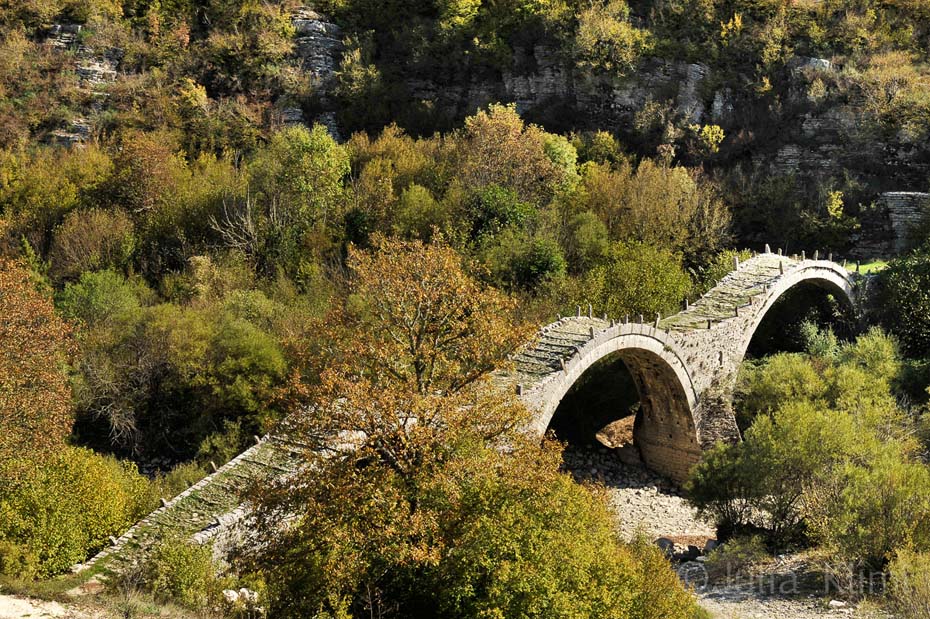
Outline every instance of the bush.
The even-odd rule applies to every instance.
[[[81,322],[91,327],[99,323],[104,323],[114,320],[130,320],[139,316],[141,308],[139,297],[140,288],[132,285],[121,275],[113,271],[108,270],[92,273],[88,272],[82,273],[78,282],[68,284],[56,298],[56,305],[63,316],[68,319]]]
[[[827,386],[822,376],[804,355],[792,354],[778,354],[767,358],[761,363],[746,362],[741,368],[735,394],[735,406],[740,427],[745,431],[756,417],[762,414],[770,414],[786,403],[801,400],[820,400],[826,396]]]
[[[162,542],[154,549],[142,570],[145,585],[153,594],[164,599],[175,601],[192,609],[203,609],[212,601],[218,598],[221,587],[216,575],[216,570],[213,563],[211,547],[176,539],[171,539]]]
[[[162,498],[170,498],[175,497],[206,477],[209,473],[204,467],[195,462],[189,462],[176,465],[171,470],[164,474],[157,477],[153,483],[153,487]]]
[[[738,258],[742,262],[750,259],[753,256],[749,250],[726,250],[716,254],[700,272],[699,283],[700,281],[700,288],[697,292],[704,294],[715,286],[727,275],[733,271],[734,267],[734,258]]]
[[[51,264],[50,275],[57,281],[73,280],[85,272],[111,268],[118,270],[127,267],[136,244],[133,223],[123,211],[105,211],[97,209],[71,211],[55,232],[49,256]]]
[[[874,567],[882,567],[894,549],[912,547],[930,551],[930,471],[923,463],[906,461],[892,444],[863,463],[848,463],[837,473],[841,484],[837,497],[829,504],[818,526],[825,541],[839,555],[849,560],[860,561]]]
[[[605,263],[592,269],[584,278],[585,297],[577,301],[583,306],[591,303],[597,313],[606,312],[611,316],[618,317],[628,314],[643,314],[647,321],[651,321],[657,312],[665,314],[679,309],[684,299],[691,292],[691,280],[682,267],[680,257],[666,250],[640,243],[616,243],[611,249]]]
[[[44,577],[62,572],[106,545],[109,536],[122,534],[128,527],[153,507],[154,499],[149,484],[137,471],[135,466],[82,448],[67,447],[34,466],[31,478],[4,491],[0,498],[0,541],[19,546],[19,551],[5,553],[5,561],[24,569],[29,568],[34,557],[37,564],[36,575]]]
[[[901,549],[896,555],[888,567],[889,579],[888,593],[893,609],[901,619],[930,619],[930,554],[915,552],[911,550]]]
[[[606,225],[613,240],[641,243],[683,254],[688,265],[704,265],[726,245],[730,220],[729,210],[716,195],[714,187],[696,173],[680,166],[670,166],[646,158],[636,166],[624,161],[615,169],[605,164],[586,163],[582,169],[582,178],[577,198],[581,210],[589,210],[597,214]]]
[[[10,541],[0,541],[0,575],[9,576],[14,578],[31,579],[35,577],[39,571],[40,567],[38,557],[26,547],[18,543]]]
[[[405,238],[416,238],[427,241],[431,238],[434,228],[442,229],[447,222],[447,214],[427,188],[417,184],[412,184],[403,191],[399,199],[393,225],[395,234]]]
[[[923,249],[892,261],[879,274],[880,293],[875,305],[879,309],[879,318],[884,328],[898,338],[904,351],[910,356],[923,357],[930,354],[930,251]]]
[[[535,210],[531,204],[521,201],[515,191],[497,185],[493,185],[483,189],[472,198],[469,210],[472,223],[471,239],[479,239],[486,237],[493,237],[506,228],[520,229],[526,225],[535,214]]]
[[[771,557],[766,548],[762,536],[755,535],[753,536],[737,536],[727,540],[725,544],[719,546],[708,555],[705,564],[710,579],[716,581],[722,579],[729,580],[747,575],[747,571],[757,564]]]
[[[81,421],[103,424],[113,446],[147,453],[162,450],[177,457],[192,457],[202,441],[229,421],[241,421],[247,435],[264,433],[281,416],[277,391],[286,378],[288,365],[277,339],[248,320],[234,316],[234,312],[260,323],[269,308],[260,295],[232,295],[229,312],[222,310],[222,303],[207,303],[197,309],[165,304],[143,309],[131,321],[102,325],[86,335],[82,343],[83,350],[73,386]]]
[[[629,23],[629,8],[625,0],[607,0],[593,3],[579,15],[579,24],[575,42],[577,54],[583,66],[589,69],[604,71],[616,76],[623,76],[633,69],[637,60],[651,49],[652,43],[649,31],[636,28]]]
[[[601,263],[609,253],[609,240],[607,227],[594,212],[587,211],[576,215],[570,219],[568,226],[569,232],[568,240],[565,244],[567,257],[573,273],[582,273]]]

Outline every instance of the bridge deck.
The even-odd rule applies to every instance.
[[[163,540],[175,537],[196,537],[201,541],[209,540],[219,530],[221,521],[234,512],[242,502],[242,493],[250,484],[295,470],[297,463],[291,444],[278,438],[266,437],[250,448],[137,523],[107,548],[85,563],[75,567],[75,571],[102,572],[123,572],[140,562],[155,545]]]
[[[712,325],[736,317],[734,308],[748,306],[754,298],[765,293],[782,275],[801,264],[798,260],[773,254],[761,254],[743,263],[739,269],[728,274],[709,291],[687,309],[659,320],[658,329],[670,332],[676,340],[684,339],[688,332],[707,329],[709,321]],[[534,343],[514,356],[515,371],[507,377],[501,376],[501,382],[519,384],[527,390],[554,373],[561,371],[562,365],[574,357],[579,349],[614,324],[629,321],[638,322],[640,317],[597,317],[597,308],[591,308],[590,315],[579,314],[573,317],[564,317],[542,329]],[[644,324],[655,326],[655,321],[644,316]]]

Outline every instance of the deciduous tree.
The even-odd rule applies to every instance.
[[[71,348],[70,329],[55,313],[51,300],[36,290],[31,274],[20,264],[6,260],[0,260],[0,339],[0,480],[10,479],[3,471],[37,458],[43,453],[61,447],[71,428],[72,420],[71,393],[66,372],[66,366]]]

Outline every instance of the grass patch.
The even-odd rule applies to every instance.
[[[94,574],[91,569],[77,574],[67,574],[43,580],[32,580],[4,577],[0,577],[0,593],[21,596],[49,601],[66,602],[73,601],[66,593],[71,590],[83,584]]]
[[[887,267],[888,263],[886,260],[878,259],[860,264],[859,273],[862,274],[872,274],[880,271]],[[847,264],[847,270],[851,272],[856,272],[856,265],[853,261]]]

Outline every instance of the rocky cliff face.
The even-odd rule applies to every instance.
[[[75,60],[75,72],[78,77],[80,87],[91,95],[91,104],[85,112],[98,112],[103,108],[106,97],[105,86],[117,80],[120,63],[124,55],[124,50],[116,48],[96,50],[83,44],[80,40],[84,27],[77,24],[56,24],[47,31],[44,43],[56,51],[73,53]],[[93,133],[93,126],[86,116],[75,116],[48,135],[47,142],[69,146],[78,146],[89,140]]]
[[[312,86],[319,99],[319,105],[325,110],[311,121],[325,125],[336,139],[340,139],[340,134],[330,97],[336,80],[336,73],[344,48],[342,41],[343,35],[340,28],[326,17],[307,7],[301,7],[292,12],[292,23],[296,32],[295,53],[300,60],[301,68],[310,76]],[[291,107],[284,110],[284,120],[289,123],[306,122],[302,110]]]
[[[735,94],[708,66],[651,58],[643,60],[635,72],[622,80],[580,74],[561,53],[542,45],[515,50],[513,70],[503,72],[498,80],[486,80],[448,89],[420,79],[407,83],[413,99],[458,108],[460,114],[468,114],[491,101],[513,101],[520,112],[530,118],[545,118],[547,109],[557,108],[560,114],[570,114],[574,127],[603,129],[622,133],[629,130],[637,114],[651,101],[666,105],[677,126],[715,124],[722,126],[726,134],[745,140],[746,146],[720,165],[742,165],[762,176],[792,176],[800,180],[797,186],[857,187],[856,201],[861,201],[863,228],[854,242],[863,258],[899,252],[915,216],[915,191],[925,190],[930,171],[930,146],[901,135],[876,139],[869,130],[864,101],[852,91],[838,88],[846,78],[842,68],[825,58],[795,57],[788,65],[776,106],[765,109],[751,93]]]

